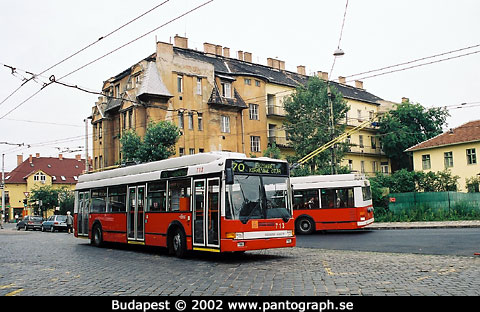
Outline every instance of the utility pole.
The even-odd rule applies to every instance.
[[[332,141],[335,137],[335,133],[334,128],[335,127],[334,118],[333,103],[331,98],[332,94],[330,89],[330,85],[328,79],[327,82],[327,100],[329,105],[330,111],[330,138]],[[334,175],[337,173],[336,166],[335,143],[331,148],[331,174]]]
[[[85,120],[84,118],[85,126],[85,172],[88,173],[89,171],[88,153],[88,118],[89,120],[88,116]]]
[[[1,202],[2,208],[1,213],[1,217],[6,216],[5,211],[5,177],[4,160],[5,154],[2,154],[2,176],[1,185],[2,197]],[[7,220],[3,220],[1,221],[5,221]]]

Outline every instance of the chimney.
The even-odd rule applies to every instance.
[[[75,157],[77,161],[81,161],[81,155],[79,154],[78,153]]]
[[[204,43],[204,52],[206,53],[215,55],[216,53],[216,45],[208,43]]]
[[[305,66],[301,65],[297,66],[297,73],[302,75],[306,75],[306,70]]]
[[[318,71],[317,74],[318,77],[323,80],[328,81],[328,72],[326,72]]]
[[[228,47],[224,47],[223,50],[223,56],[229,58],[230,58],[230,49]]]
[[[63,154],[59,154],[59,158],[58,156],[59,160],[63,160]]]
[[[17,155],[17,166],[20,166],[23,162],[23,155]]]
[[[31,153],[29,156],[29,163],[32,163],[33,162],[33,158]]]
[[[408,103],[409,102],[409,98],[405,97],[402,97],[402,103]]]
[[[216,45],[215,48],[215,53],[217,56],[221,56],[223,55],[222,50],[222,46],[220,45]]]
[[[342,76],[340,76],[338,77],[339,83],[344,84],[346,84],[346,78]]]
[[[279,59],[279,69],[281,70],[285,70],[285,61],[280,61]]]
[[[267,58],[267,66],[272,67],[273,67],[273,59],[271,58]]]
[[[280,65],[279,64],[280,61],[277,59],[273,59],[272,63],[272,67],[276,69],[279,69]]]
[[[238,60],[242,60],[243,61],[244,60],[244,56],[243,51],[239,51],[237,52],[238,58]]]
[[[360,89],[364,89],[363,85],[363,81],[357,80],[355,80],[355,87]]]
[[[40,158],[40,153],[36,153],[36,158]]]
[[[184,37],[182,37],[177,34],[174,38],[174,46],[176,47],[188,49],[188,38]]]
[[[251,63],[252,61],[252,53],[248,52],[244,52],[244,61],[249,62]]]

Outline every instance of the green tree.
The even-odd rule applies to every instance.
[[[280,159],[281,157],[281,152],[277,145],[276,145],[274,141],[272,144],[268,146],[266,150],[264,151],[263,156],[272,158],[276,159]]]
[[[412,160],[412,156],[403,152],[408,148],[442,133],[442,127],[446,125],[446,119],[449,115],[448,111],[444,108],[431,108],[427,109],[420,104],[407,101],[397,105],[396,109],[390,111],[381,117],[379,121],[379,133],[383,151],[392,161],[392,171],[396,171],[400,169],[405,168],[409,170],[413,170]]]
[[[480,176],[477,177],[473,176],[475,177],[466,178],[466,184],[467,190],[469,193],[480,192]]]
[[[144,138],[142,139],[133,131],[129,131],[124,134],[120,140],[122,148],[123,159],[124,161],[147,162],[165,159],[175,154],[174,147],[180,136],[180,131],[173,123],[165,121],[161,121],[157,123],[150,123],[147,128]]]
[[[60,190],[56,188],[54,188],[50,185],[46,185],[42,186],[35,185],[32,189],[29,198],[29,202],[33,205],[34,209],[34,213],[41,216],[46,217],[46,211],[51,209],[55,209],[58,205],[58,198]]]
[[[341,93],[332,85],[328,86],[326,82],[316,77],[311,77],[306,85],[297,87],[296,91],[284,101],[284,108],[286,112],[286,118],[284,124],[287,135],[295,151],[296,155],[293,160],[291,157],[289,161],[296,161],[328,142],[333,138],[338,136],[345,131],[345,123],[339,121],[343,121],[349,108]],[[331,163],[332,159],[330,150],[316,156],[306,164],[310,168],[306,171],[313,172],[323,169],[324,172],[330,173]],[[336,162],[334,164],[338,171],[339,164],[348,148],[347,143],[340,143],[335,145],[334,149]],[[333,119],[334,123],[333,136],[331,130],[330,109],[329,96],[331,101],[333,109]]]

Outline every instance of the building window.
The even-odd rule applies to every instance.
[[[348,162],[348,167],[350,171],[353,171],[353,160],[349,159]]]
[[[131,130],[133,127],[133,110],[129,110],[131,111],[128,111],[128,125]]]
[[[259,120],[258,107],[260,107],[256,104],[249,104],[249,116],[250,120]]]
[[[226,98],[232,98],[231,85],[231,83],[227,82],[223,82],[221,83],[222,89],[222,96]]]
[[[373,136],[371,136],[371,147],[372,149],[376,149],[376,138]]]
[[[179,150],[179,156],[181,156],[185,155],[185,149],[182,147],[180,147]]]
[[[197,78],[196,94],[199,95],[203,94],[202,93],[202,80],[201,78]]]
[[[359,146],[360,148],[364,148],[363,135],[359,135]]]
[[[221,132],[226,133],[230,133],[230,117],[228,116],[221,116]]]
[[[430,169],[431,167],[430,155],[428,154],[424,155],[422,155],[422,169]]]
[[[260,152],[260,136],[250,136],[251,150],[251,152]]]
[[[34,181],[41,181],[39,182],[45,183],[46,179],[46,175],[41,172],[39,172],[34,175]]]
[[[251,79],[245,78],[244,80],[244,84],[247,85],[251,85]]]
[[[195,154],[195,149],[193,148],[189,148],[189,154],[191,155]]]
[[[183,91],[183,76],[179,75],[177,77],[177,89],[178,93],[182,93]]]
[[[467,164],[476,164],[477,162],[476,156],[476,152],[475,148],[471,148],[473,149],[467,149],[466,152],[467,160]]]
[[[203,130],[203,113],[197,113],[198,117],[197,121],[198,123],[198,130],[201,131]]]
[[[183,112],[178,112],[178,120],[179,128],[182,129],[184,128],[184,116]]]
[[[188,128],[191,130],[195,129],[194,128],[193,114],[194,113],[190,112],[188,114]]]
[[[365,161],[362,160],[360,163],[361,167],[361,173],[365,173]]]
[[[102,124],[102,123],[101,121],[98,125],[98,135],[99,139],[101,139],[103,135]]]
[[[389,163],[387,162],[381,162],[381,172],[385,174],[388,174],[389,172]]]
[[[444,162],[445,168],[448,168],[453,167],[453,152],[445,152],[444,155]]]
[[[371,162],[372,166],[372,172],[375,173],[378,171],[378,163],[375,161],[373,161]]]
[[[360,109],[358,109],[357,112],[357,117],[358,121],[363,121],[362,118],[362,113]]]
[[[255,80],[255,85],[256,87],[260,87],[260,81],[259,80]]]
[[[115,86],[115,90],[114,97],[120,97],[120,85],[118,84],[116,85]]]

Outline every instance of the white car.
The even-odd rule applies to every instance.
[[[51,216],[45,221],[42,224],[41,230],[44,231],[48,231],[52,232],[57,231],[66,231],[67,229],[67,223],[66,225],[67,216],[63,215],[54,215],[52,216]]]

